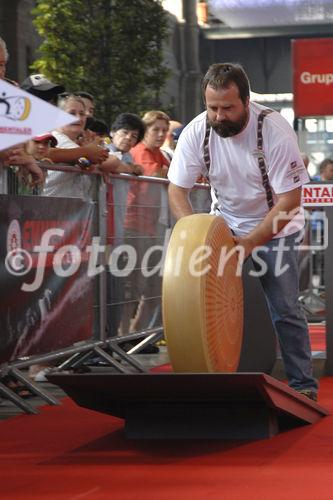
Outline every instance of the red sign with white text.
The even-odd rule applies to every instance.
[[[319,116],[333,115],[333,38],[318,38],[316,39],[300,39],[292,41],[293,75],[294,109],[296,117]]]
[[[302,187],[302,201],[304,206],[313,206],[324,205],[328,206],[333,205],[333,184],[324,184],[314,183],[312,184],[307,184]]]

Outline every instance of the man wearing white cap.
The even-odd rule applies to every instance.
[[[50,81],[45,75],[41,74],[32,74],[22,82],[21,87],[24,90],[35,96],[40,98],[53,104],[56,104],[57,96],[65,91],[65,87],[62,85],[56,84]]]

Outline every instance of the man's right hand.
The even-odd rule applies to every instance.
[[[132,173],[136,175],[142,175],[144,174],[144,170],[142,166],[138,164],[129,164],[129,165],[132,169]]]
[[[25,151],[22,145],[18,145],[10,148],[6,151],[6,158],[3,163],[6,166],[11,166],[11,165],[20,167],[21,172],[23,169],[23,173],[31,173],[31,178],[29,182],[30,185],[36,185],[43,184],[45,177],[43,172],[39,166],[34,158]]]
[[[93,143],[91,143],[81,148],[84,149],[84,153],[82,156],[86,157],[89,160],[94,164],[98,164],[103,162],[104,161],[108,158],[109,154],[108,150],[107,150],[100,146]]]
[[[182,217],[187,216],[193,214],[193,210],[189,199],[190,189],[180,187],[170,182],[168,190],[169,198],[169,202],[171,211],[178,221]]]

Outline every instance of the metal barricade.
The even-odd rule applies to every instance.
[[[52,404],[58,403],[54,398],[20,371],[34,364],[47,363],[63,360],[70,354],[95,345],[96,341],[100,342],[100,311],[99,302],[100,278],[89,277],[89,242],[100,234],[98,204],[95,198],[84,202],[77,198],[51,198],[40,196],[21,196],[17,194],[19,185],[12,172],[8,168],[8,195],[1,195],[2,208],[1,213],[2,233],[1,244],[2,306],[0,314],[1,322],[0,357],[0,380],[11,378],[21,382],[33,392]],[[0,382],[0,392],[25,411],[35,414],[35,410],[12,391],[9,386]],[[77,176],[82,175],[78,169],[65,166],[53,166],[54,170],[73,171]]]
[[[9,195],[2,195],[3,228],[2,247],[8,254],[12,249],[7,246],[12,242],[31,253],[34,273],[41,267],[49,282],[40,286],[41,294],[29,292],[15,294],[15,285],[18,291],[24,280],[11,277],[3,286],[3,293],[19,299],[21,316],[16,318],[16,327],[9,321],[17,311],[15,301],[7,311],[2,310],[2,329],[11,340],[15,339],[15,329],[20,321],[20,330],[15,348],[9,348],[0,341],[0,392],[25,411],[31,413],[37,412],[1,382],[1,378],[8,374],[20,381],[50,404],[57,404],[56,399],[20,371],[36,363],[52,362],[58,364],[57,370],[78,368],[93,358],[101,359],[115,370],[124,373],[145,371],[139,360],[131,355],[163,337],[161,309],[161,292],[163,261],[171,230],[175,222],[169,210],[167,194],[168,180],[123,174],[110,176],[106,184],[100,175],[83,173],[76,168],[56,165],[51,169],[74,172],[79,175],[94,175],[96,187],[94,197],[90,200],[83,201],[77,198],[64,198],[15,195],[16,189],[15,179],[11,180]],[[207,185],[197,184],[190,194],[194,210],[201,213],[210,211],[210,191]],[[52,287],[57,279],[54,267],[55,254],[63,264],[66,254],[70,257],[62,271],[64,280],[56,294]],[[21,236],[16,231],[22,213],[27,214],[31,225],[22,225]],[[55,240],[41,240],[48,230],[61,230],[62,236],[54,233]],[[43,254],[43,245],[47,247],[45,261],[39,261],[37,253]],[[39,315],[33,314],[34,308],[39,308]],[[76,259],[80,259],[80,265],[76,268]],[[51,333],[53,343],[47,343]],[[65,273],[72,267],[73,274]],[[27,286],[31,283],[26,276]]]
[[[37,413],[34,408],[11,391],[1,380],[8,375],[23,383],[33,392],[52,405],[58,402],[46,390],[33,382],[21,371],[36,363],[49,363],[58,364],[58,369],[76,368],[95,357],[103,360],[119,372],[144,371],[142,365],[132,354],[163,337],[161,313],[161,283],[163,258],[173,221],[168,207],[167,190],[168,181],[164,179],[131,176],[125,174],[112,176],[106,185],[102,177],[94,175],[96,182],[94,199],[83,201],[77,198],[71,198],[18,195],[19,185],[11,172],[7,198],[1,200],[5,206],[8,201],[7,218],[2,222],[7,229],[7,253],[12,250],[8,247],[8,241],[13,237],[18,246],[31,253],[35,276],[42,267],[43,279],[37,290],[20,292],[20,312],[12,305],[12,315],[22,315],[21,326],[15,346],[6,346],[6,350],[0,346],[0,391],[26,412]],[[209,193],[207,187],[200,185],[191,195],[195,211],[207,211]],[[68,258],[67,267],[63,266],[64,281],[57,292],[51,288],[57,280],[53,261],[56,254],[60,260]],[[78,175],[93,175],[68,166],[46,164],[43,168],[74,173]],[[10,233],[8,228],[21,227],[22,231],[17,242],[18,234]],[[47,245],[45,261],[39,260],[38,251],[42,254],[45,243]],[[28,213],[31,220],[28,231],[24,218]],[[44,241],[42,236],[51,231],[50,239]],[[30,276],[25,278],[27,287],[33,282]],[[23,278],[14,285],[22,288]],[[85,298],[84,302],[77,301],[81,293]],[[38,315],[30,313],[34,308],[39,309]],[[75,259],[80,259],[80,264],[76,270]],[[129,342],[135,345],[131,348],[125,347]],[[77,322],[83,327],[76,330]],[[26,239],[28,233],[30,238],[28,246]],[[74,272],[69,276],[71,265]]]
[[[174,220],[170,213],[167,194],[168,181],[166,179],[128,176],[114,176],[111,182],[107,204],[108,213],[113,216],[109,226],[107,241],[109,260],[107,275],[107,315],[108,333],[110,337],[121,336],[162,326],[161,307],[161,290],[163,265],[164,257]],[[195,210],[200,212],[208,211],[210,203],[210,195],[207,186],[198,185],[191,195],[192,203]]]

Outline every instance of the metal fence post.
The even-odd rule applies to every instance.
[[[107,217],[108,213],[106,195],[107,191],[107,187],[101,175],[98,179],[97,208],[98,216],[98,234],[100,238],[100,245],[105,247],[105,251],[101,255],[101,265],[106,266],[106,262],[107,226]],[[106,312],[107,291],[106,287],[107,283],[105,270],[99,274],[98,280],[99,278],[99,340],[104,341],[106,340],[107,317]]]

